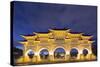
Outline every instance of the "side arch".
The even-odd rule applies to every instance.
[[[84,49],[88,51],[88,54],[92,54],[92,50],[89,46],[89,48],[85,48],[81,49],[81,54],[83,54],[83,51]]]
[[[29,52],[34,53],[35,56],[35,51],[31,49],[29,49],[25,52],[25,57],[26,55],[27,57]]]
[[[71,48],[70,51],[70,58],[74,58],[73,59],[77,58],[79,53],[79,49],[74,47],[75,48]]]
[[[43,48],[39,50],[39,53],[40,59],[44,60],[48,60],[49,58],[49,50],[45,48]]]
[[[88,52],[88,50],[87,49],[83,49],[82,55],[83,54],[85,56],[87,56]]]

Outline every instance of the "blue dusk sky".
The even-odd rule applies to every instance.
[[[94,43],[96,46],[97,38],[97,7],[95,6],[88,6],[74,5],[58,4],[39,3],[35,2],[20,2],[17,1],[13,2],[13,11],[12,9],[13,13],[13,40],[14,44],[12,45],[19,47],[19,43],[18,42],[24,39],[19,35],[25,35],[32,34],[34,32],[48,32],[48,29],[59,28],[57,29],[70,28],[72,32],[82,32],[87,35],[93,35],[93,40],[96,42]]]

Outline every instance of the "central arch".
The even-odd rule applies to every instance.
[[[40,57],[42,60],[46,60],[49,59],[49,51],[46,49],[42,49],[40,52]]]
[[[79,51],[75,48],[72,48],[70,51],[70,57],[73,59],[77,58],[78,52]]]
[[[56,48],[54,52],[54,59],[65,59],[65,55],[66,53],[64,49],[62,48]]]

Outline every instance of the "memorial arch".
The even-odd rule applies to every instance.
[[[19,43],[23,44],[24,48],[23,57],[22,56],[23,62],[22,60],[17,62],[20,63],[22,62],[23,63],[29,62],[37,64],[40,63],[51,63],[59,61],[65,62],[69,62],[74,60],[75,61],[93,60],[97,58],[96,57],[92,52],[92,49],[91,49],[93,41],[89,40],[93,37],[91,36],[84,36],[83,33],[75,33],[70,31],[70,29],[67,30],[63,29],[50,29],[48,33],[43,33],[45,32],[38,33],[34,32],[33,35],[21,35],[25,40],[26,41],[22,41]],[[32,59],[27,59],[27,56],[24,54],[30,49],[34,52],[31,52],[32,55],[31,56]]]

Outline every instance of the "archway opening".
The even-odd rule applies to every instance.
[[[71,48],[70,54],[71,58],[75,59],[76,57],[77,59],[78,51],[78,50],[74,48],[72,50]]]
[[[30,59],[30,63],[34,62],[33,61],[34,55],[34,53],[32,49],[29,49],[26,53],[26,54],[29,58]]]
[[[34,53],[31,49],[27,54],[30,59],[32,59],[34,55]]]
[[[62,48],[57,48],[54,52],[54,58],[57,59],[65,59],[65,50]]]
[[[40,58],[45,60],[48,59],[49,59],[49,53],[47,49],[44,49],[40,51]]]
[[[88,50],[86,49],[83,50],[83,55],[86,56],[87,56],[88,52]]]

